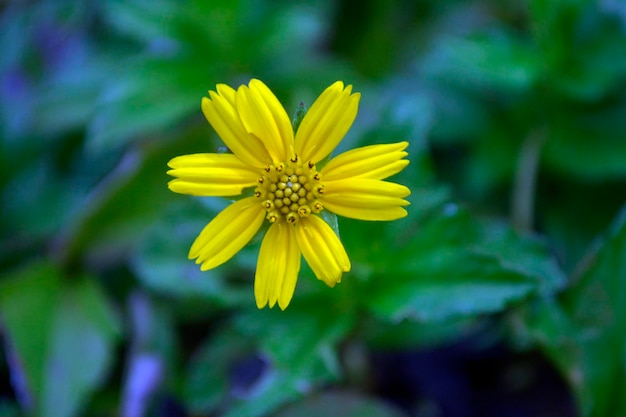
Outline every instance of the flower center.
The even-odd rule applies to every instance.
[[[266,218],[272,223],[277,222],[284,218],[288,223],[295,224],[299,218],[308,216],[312,213],[318,213],[323,210],[323,206],[319,199],[320,195],[323,194],[323,187],[320,183],[321,178],[315,167],[314,163],[310,162],[302,164],[297,155],[286,162],[266,166],[258,180],[258,185],[254,194],[260,200],[263,207],[267,212]]]

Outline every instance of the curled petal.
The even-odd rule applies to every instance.
[[[255,197],[249,197],[238,201],[230,205],[221,212],[204,228],[191,247],[189,254],[189,259],[197,258],[196,263],[201,265],[202,271],[214,268],[229,260],[254,237],[264,220],[266,214]]]
[[[259,255],[254,288],[257,307],[262,308],[269,303],[271,309],[277,301],[282,311],[286,308],[291,300],[295,289],[298,274],[300,267],[300,251],[293,226],[284,222],[279,222],[273,224],[268,230],[262,242]]]
[[[406,216],[407,212],[401,207],[409,205],[409,201],[402,199],[410,195],[410,191],[407,187],[394,183],[378,180],[357,178],[345,180],[324,181],[324,192],[322,200],[324,207],[337,214],[346,217],[358,219],[375,221],[380,220],[394,220]]]
[[[248,132],[263,142],[271,157],[275,163],[284,161],[293,154],[293,131],[289,117],[283,107],[275,96],[267,86],[259,80],[253,78],[247,86],[243,85],[238,88],[236,99],[236,107],[243,124]]]
[[[391,144],[372,145],[354,149],[343,153],[331,159],[321,172],[324,179],[330,181],[357,177],[377,180],[381,180],[399,172],[409,164],[409,160],[402,159],[408,155],[404,150],[408,145],[407,141]]]
[[[352,86],[350,85],[345,88],[342,82],[337,81],[323,92],[308,110],[299,127],[295,138],[296,153],[306,161],[318,162],[331,153],[343,138],[351,126],[357,114],[360,97],[360,93],[351,94]]]
[[[167,163],[171,169],[166,173],[177,178],[168,183],[168,187],[174,192],[199,196],[230,196],[242,194],[243,188],[254,186],[258,179],[257,170],[240,160],[235,154],[191,154],[174,158]]]
[[[244,162],[254,167],[260,168],[266,165],[270,160],[269,154],[260,140],[247,132],[239,116],[235,107],[235,90],[224,84],[217,84],[217,93],[213,91],[209,91],[209,98],[203,97],[201,104],[202,110],[207,120],[211,125],[229,149]]]
[[[342,273],[350,270],[351,266],[349,259],[341,242],[330,226],[323,220],[319,217],[315,215],[300,219],[295,227],[295,232],[298,244],[303,255],[318,279],[324,281],[328,286],[333,287],[341,280]]]

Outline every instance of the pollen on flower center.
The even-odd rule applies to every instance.
[[[318,200],[323,191],[323,186],[320,182],[321,178],[315,167],[315,163],[309,162],[303,164],[296,154],[290,160],[273,165],[268,165],[263,169],[258,181],[258,185],[255,191],[255,196],[259,199],[262,206],[267,212],[266,218],[272,223],[278,222],[283,219],[289,223],[293,224],[297,222],[299,218],[308,216],[312,213],[320,213],[323,209],[323,204]]]

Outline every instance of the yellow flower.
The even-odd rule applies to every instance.
[[[317,277],[331,287],[341,281],[342,273],[350,270],[351,265],[343,245],[333,230],[318,214],[324,209],[345,217],[366,220],[392,220],[407,216],[404,207],[410,203],[403,199],[411,193],[407,187],[382,180],[402,170],[410,162],[405,159],[407,142],[368,146],[348,151],[334,158],[318,171],[316,164],[325,159],[341,141],[356,117],[360,93],[351,93],[352,88],[338,81],[326,89],[306,113],[295,135],[287,113],[269,88],[259,80],[254,79],[236,90],[221,83],[202,100],[203,114],[233,154],[204,153],[180,156],[170,160],[168,174],[176,178],[168,183],[171,191],[198,196],[240,196],[245,189],[254,187],[254,194],[240,199],[223,210],[204,228],[191,247],[189,256],[205,270],[214,268],[229,260],[252,239],[266,220],[271,224],[262,240],[255,277],[254,292],[258,308],[273,307],[277,302],[282,310],[288,306],[295,288],[302,254]]]

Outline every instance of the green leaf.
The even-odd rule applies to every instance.
[[[457,145],[461,143],[466,143],[476,138],[481,138],[490,128],[492,121],[492,109],[485,105],[481,98],[460,90],[452,86],[441,86],[432,93],[432,100],[436,109],[436,115],[433,119],[431,131],[429,137],[432,142],[437,145]]]
[[[246,338],[238,332],[227,327],[220,330],[205,343],[197,353],[193,355],[188,367],[184,385],[184,400],[191,411],[198,414],[208,414],[214,411],[221,404],[227,404],[230,391],[231,373],[235,363],[249,355],[253,352],[253,345],[251,340]]]
[[[539,77],[542,66],[539,56],[530,42],[504,30],[500,30],[484,35],[471,38],[451,38],[441,42],[437,49],[437,53],[432,56],[427,66],[427,70],[431,77],[442,79],[467,88],[473,88],[480,91],[488,88],[505,91],[509,94],[527,91]]]
[[[211,82],[211,68],[201,65],[195,57],[178,57],[177,59],[149,58],[126,62],[126,72],[114,75],[104,89],[95,107],[95,116],[89,126],[87,146],[93,151],[101,151],[105,149],[116,148],[149,134],[154,135],[173,126],[185,116],[195,114],[201,116],[200,102]]]
[[[170,297],[193,297],[211,301],[211,307],[222,307],[226,305],[240,305],[252,302],[252,280],[243,285],[229,285],[228,276],[237,274],[243,269],[254,270],[258,246],[251,244],[236,255],[236,262],[226,264],[216,269],[208,271],[201,271],[199,266],[187,256],[192,243],[208,222],[216,215],[219,210],[209,210],[197,200],[187,196],[177,204],[170,205],[159,221],[154,223],[147,231],[145,239],[140,243],[136,254],[132,259],[132,268],[142,283],[152,290]]]
[[[93,104],[101,93],[102,85],[106,80],[112,65],[104,62],[88,62],[75,62],[69,63],[63,67],[61,72],[52,77],[40,86],[31,124],[37,128],[37,133],[47,136],[67,131],[74,128],[83,128],[93,116],[94,108]]]
[[[106,2],[104,7],[105,17],[115,30],[151,46],[154,51],[163,53],[185,49],[198,54],[199,58],[211,56],[214,62],[221,49],[227,49],[236,38],[237,32],[241,26],[238,20],[246,9],[242,10],[241,2],[235,1],[215,0],[208,4],[196,1],[190,2],[181,7],[180,3],[170,0],[131,1],[114,1]]]
[[[525,318],[531,338],[540,343],[570,381],[577,395],[582,417],[598,417],[623,415],[626,410],[623,398],[626,376],[626,362],[623,353],[626,348],[626,205],[603,240],[598,242],[584,259],[584,263],[578,270],[576,285],[566,292],[560,304],[550,299],[544,300],[528,312]]]
[[[272,413],[279,407],[302,396],[304,389],[309,389],[339,378],[341,372],[337,356],[338,345],[347,335],[354,324],[354,312],[339,313],[338,309],[342,307],[328,302],[324,309],[319,308],[320,299],[315,297],[301,298],[296,305],[294,301],[287,310],[243,310],[210,339],[190,364],[185,391],[185,396],[190,408],[199,413],[207,413],[228,404],[228,411],[225,415],[230,417],[241,416],[252,417]],[[253,356],[265,362],[264,369],[243,388],[237,386],[237,379],[233,377],[233,370]]]
[[[78,187],[67,187],[67,183],[54,169],[51,162],[47,157],[33,161],[29,161],[29,165],[20,167],[21,171],[15,170],[10,180],[0,194],[0,199],[3,209],[2,223],[6,222],[6,228],[11,231],[11,239],[21,235],[25,239],[42,239],[60,231],[62,227],[71,217],[71,213],[74,203],[85,190]]]
[[[549,168],[577,178],[588,180],[605,180],[615,178],[623,179],[626,174],[626,144],[623,133],[626,128],[626,98],[623,103],[606,111],[585,112],[574,119],[568,119],[552,127],[548,133],[548,138],[542,155],[543,161]]]
[[[280,407],[289,402],[299,398],[304,394],[301,392],[309,387],[307,381],[294,379],[289,373],[283,372],[277,372],[269,376],[255,396],[246,400],[235,402],[222,417],[253,417],[270,415]]]
[[[421,224],[419,229],[398,248],[386,248],[390,253],[379,258],[383,261],[373,265],[371,275],[363,290],[369,294],[366,303],[377,315],[395,322],[408,318],[424,321],[438,321],[500,311],[513,302],[519,302],[538,291],[550,293],[563,286],[564,277],[543,246],[530,240],[518,238],[509,232],[499,235],[493,232],[499,229],[472,218],[468,212],[449,205],[438,215]]]
[[[120,327],[116,317],[100,291],[90,279],[85,279],[64,287],[57,302],[47,354],[44,391],[41,399],[41,416],[57,416],[74,415],[87,399],[87,395],[99,385],[108,370],[112,360],[113,345],[120,332]]]
[[[21,377],[26,379],[26,392],[18,393],[21,398],[28,398],[28,403],[35,402],[35,407],[39,405],[40,396],[47,384],[45,372],[48,360],[47,352],[49,348],[49,342],[53,332],[54,312],[60,292],[60,277],[59,271],[49,264],[35,264],[7,276],[0,287],[0,312],[2,316],[2,323],[10,348],[14,350],[19,361],[17,366],[23,369],[11,369],[17,381]]]
[[[622,181],[600,182],[588,182],[582,183],[570,177],[570,181],[560,181],[557,196],[551,186],[544,190],[537,199],[540,203],[541,223],[545,234],[549,237],[552,251],[556,253],[565,271],[570,272],[574,270],[579,262],[587,253],[589,244],[598,236],[603,233],[612,222],[616,214],[624,203],[624,186]]]
[[[21,415],[19,411],[19,409],[16,404],[13,403],[6,399],[1,399],[0,402],[0,417],[20,417]]]
[[[535,283],[530,279],[518,273],[506,270],[494,257],[441,251],[427,254],[433,257],[432,264],[421,257],[422,264],[415,262],[410,269],[404,272],[397,272],[393,278],[379,276],[374,279],[389,281],[394,280],[398,281],[387,290],[373,295],[369,304],[374,312],[395,322],[408,318],[426,321],[444,320],[454,317],[490,313],[502,310],[512,302],[522,300],[535,289]]]
[[[626,344],[626,206],[619,215],[598,252],[592,255],[586,264],[588,267],[582,275],[580,283],[567,293],[564,301],[566,308],[578,330],[578,341],[581,345],[584,380],[580,387],[579,393],[583,401],[583,409],[591,409],[591,416],[621,415],[615,410],[620,401],[626,375],[626,361],[623,354]],[[585,398],[586,389],[590,397]]]
[[[35,415],[60,417],[76,415],[87,399],[89,394],[100,384],[111,362],[113,345],[120,333],[120,323],[101,291],[90,278],[84,277],[67,283],[62,281],[61,272],[48,264],[35,264],[13,275],[4,283],[0,292],[0,307],[9,342],[15,351],[23,370],[27,388],[34,402]],[[22,372],[15,366],[11,372]]]
[[[550,255],[550,250],[546,241],[538,236],[528,234],[522,235],[503,222],[481,221],[481,228],[482,237],[480,247],[475,250],[494,256],[501,264],[506,269],[517,272],[527,277],[533,277],[538,284],[538,289],[541,294],[546,295],[553,294],[565,288],[568,283],[566,276],[554,257]]]
[[[535,40],[541,49],[547,74],[547,82],[553,90],[567,97],[577,100],[590,102],[599,101],[619,90],[619,85],[626,63],[625,56],[621,52],[626,44],[623,28],[617,21],[614,14],[607,11],[608,7],[589,0],[570,0],[560,1],[532,0],[530,9],[533,22],[532,27]]]
[[[108,176],[79,207],[65,231],[62,244],[62,252],[68,259],[74,259],[84,252],[100,254],[112,251],[123,251],[142,239],[149,230],[148,226],[162,215],[168,204],[178,198],[184,198],[168,191],[167,184],[171,178],[167,176],[167,162],[175,156],[186,153],[191,149],[197,150],[210,147],[210,144],[203,145],[205,131],[199,129],[194,131],[181,132],[181,136],[176,142],[154,141],[147,143],[140,149],[132,149],[128,151],[118,165]]]
[[[262,349],[270,358],[276,369],[286,371],[293,377],[312,382],[324,381],[329,379],[338,377],[340,372],[335,354],[335,347],[351,328],[355,319],[354,314],[349,312],[339,313],[339,305],[327,305],[325,309],[320,309],[317,304],[320,300],[314,296],[307,299],[303,298],[283,312],[272,310],[251,311],[246,315],[239,315],[237,322],[242,331],[260,338],[259,343]],[[295,332],[299,333],[297,339],[290,338]]]
[[[567,0],[555,2],[548,0],[530,0],[529,9],[533,25],[532,28],[535,40],[542,49],[547,60],[548,65],[552,66],[561,64],[565,59],[568,53],[574,52],[570,50],[572,39],[578,18],[582,12],[582,7],[585,3],[589,4],[590,0]]]
[[[376,351],[427,349],[451,343],[474,331],[477,326],[477,320],[472,318],[457,320],[448,320],[444,322],[434,322],[430,323],[407,320],[390,326],[388,320],[380,320],[375,317],[371,317],[361,326],[363,337],[368,347]]]
[[[404,414],[381,401],[358,394],[347,391],[332,391],[317,394],[310,396],[303,400],[286,407],[275,416],[278,417],[312,417],[327,416],[360,417],[364,416],[373,417],[402,417]]]
[[[184,386],[184,398],[189,409],[198,414],[209,414],[221,409],[227,409],[226,416],[235,417],[251,417],[265,415],[281,406],[285,403],[301,396],[297,385],[306,383],[298,374],[276,369],[266,356],[257,350],[255,340],[244,330],[230,326],[224,326],[215,333],[192,359],[189,365]]]
[[[307,111],[306,105],[302,102],[301,102],[296,109],[294,113],[294,115],[292,119],[292,123],[294,134],[295,135]]]
[[[521,138],[526,133],[521,133],[513,120],[505,114],[495,116],[498,120],[492,121],[490,126],[481,131],[473,145],[472,154],[467,163],[467,169],[461,170],[453,170],[445,175],[452,176],[454,181],[464,185],[466,189],[465,194],[474,201],[483,201],[492,193],[504,184],[509,184],[514,177],[520,156]]]

